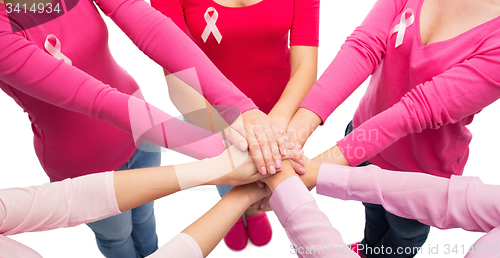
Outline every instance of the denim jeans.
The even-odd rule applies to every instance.
[[[216,185],[218,192],[221,197],[224,197],[227,193],[233,186],[229,185]]]
[[[407,257],[412,257],[416,255],[418,248],[422,246],[426,240],[430,230],[430,226],[423,224],[416,220],[403,218],[392,214],[386,211],[382,205],[366,203],[362,203],[365,207],[365,214],[366,218],[364,234],[364,238],[358,248],[364,256],[368,258],[389,257],[396,257],[400,258]],[[352,120],[347,127],[345,136],[353,131]],[[368,160],[358,166],[365,166],[369,164]],[[388,254],[390,249],[392,254]]]
[[[98,221],[86,224],[92,229],[95,234],[98,247],[102,254],[108,258],[139,258],[148,256],[158,249],[158,238],[156,232],[156,226],[153,206],[155,202],[151,202],[114,216]],[[143,142],[139,148],[127,163],[118,170],[125,170],[152,167],[156,167],[160,165],[161,159],[160,147],[146,142]]]

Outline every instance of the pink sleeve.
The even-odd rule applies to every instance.
[[[170,18],[183,32],[187,34],[187,28],[185,20],[184,11],[181,1],[182,0],[151,0],[151,6],[162,13],[164,15]]]
[[[499,248],[500,232],[500,227],[497,227],[483,236],[478,240],[474,243],[473,248],[469,249],[469,251],[465,257],[466,258],[498,258],[500,252]]]
[[[314,199],[299,177],[294,176],[287,179],[280,184],[273,193],[270,203],[280,222],[285,229],[287,235],[292,243],[291,250],[291,254],[296,254],[300,257],[358,257],[357,254],[353,253],[345,244],[341,237],[340,233],[331,225],[326,215],[318,208]]]
[[[421,132],[426,129],[437,129],[444,125],[456,123],[465,118],[477,113],[500,98],[500,74],[498,70],[500,66],[500,33],[496,33],[495,38],[485,39],[482,48],[486,50],[477,53],[468,59],[437,76],[433,77],[431,81],[422,84],[406,94],[400,101],[390,108],[367,121],[354,130],[352,135],[356,135],[360,132],[374,131],[379,134],[376,141],[357,140],[356,137],[346,137],[338,142],[338,145],[345,154],[351,149],[362,148],[364,155],[346,155],[346,158],[352,166],[356,166],[372,157],[401,138],[409,134]]]
[[[96,2],[106,15],[110,17],[133,42],[147,55],[171,73],[174,73],[195,67],[197,75],[201,84],[201,93],[211,104],[215,106],[228,123],[237,117],[226,113],[234,110],[224,107],[237,107],[241,113],[256,108],[255,104],[228,80],[188,36],[180,30],[172,20],[152,8],[144,0],[96,0]],[[188,81],[184,81],[189,85],[194,86]],[[196,78],[188,78],[193,80]]]
[[[18,234],[25,232],[43,231],[58,228],[75,226],[80,224],[99,220],[120,213],[116,199],[114,188],[113,172],[100,173],[43,185],[38,187],[16,188],[0,190],[0,232],[3,236]]]
[[[402,6],[401,0],[378,0],[361,25],[349,36],[332,62],[320,78],[313,87],[303,102],[300,107],[308,109],[319,115],[324,122],[331,113],[360,85],[373,73],[381,62],[385,51],[387,39],[387,35],[394,20]]]
[[[199,159],[216,156],[224,150],[221,137],[212,133],[179,120],[150,105],[138,97],[127,95],[97,80],[79,69],[54,58],[23,37],[7,31],[11,30],[9,22],[0,22],[0,76],[0,80],[31,96],[56,106],[80,113],[105,121],[118,128],[133,135],[139,147],[139,140],[145,140],[154,144],[172,149]],[[230,86],[228,81],[221,77],[227,82],[220,82],[213,90],[231,94],[232,90],[221,90],[222,85]],[[178,28],[173,28],[181,34],[175,39],[187,38]],[[186,57],[173,56],[172,61],[176,58],[183,60],[190,60]],[[227,108],[225,113],[234,116],[231,112],[235,109]],[[216,81],[217,74],[213,74],[211,81]],[[236,104],[239,100],[227,102]],[[218,101],[225,101],[221,97]],[[186,71],[181,74],[190,74]],[[157,13],[149,7],[153,13]],[[164,23],[170,23],[166,19]]]
[[[319,43],[319,28],[320,0],[294,0],[294,12],[293,23],[291,28],[290,37],[290,45],[295,46],[299,45],[302,46],[311,46],[318,47]]]
[[[383,205],[386,210],[398,216],[417,220],[425,224],[443,229],[454,228],[461,228],[472,231],[488,232],[494,228],[500,226],[500,205],[497,201],[500,197],[500,186],[484,185],[479,178],[454,176],[450,179],[419,173],[387,171],[373,165],[357,168],[323,163],[318,174],[317,185],[317,193],[345,200],[354,200]]]
[[[146,258],[203,258],[202,252],[199,246],[195,240],[189,235],[184,233],[180,233],[159,249],[156,252]]]

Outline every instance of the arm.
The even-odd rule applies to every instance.
[[[357,168],[323,163],[317,174],[317,193],[345,200],[354,200],[383,205],[386,210],[398,216],[418,220],[423,223],[443,229],[459,227],[471,231],[488,232],[494,228],[500,226],[500,205],[497,201],[500,196],[500,186],[488,185],[483,184],[479,178],[454,176],[450,179],[443,178],[421,173],[395,172],[381,169],[373,165]]]
[[[383,58],[385,51],[388,34],[394,19],[401,10],[401,1],[389,0],[380,0],[375,3],[373,8],[359,27],[349,36],[332,62],[320,78],[313,87],[301,105],[299,110],[290,123],[290,125],[296,133],[303,135],[296,141],[300,144],[303,145],[307,138],[318,125],[324,122],[331,113],[360,85],[376,70]]]
[[[264,180],[273,192],[270,202],[277,216],[285,230],[292,244],[291,251],[301,257],[359,257],[354,253],[344,244],[339,232],[331,225],[326,215],[317,206],[315,200],[299,178],[295,174],[291,167],[285,165],[282,172]],[[311,248],[314,254],[304,255],[307,248]]]
[[[485,39],[481,51],[461,63],[456,65],[429,81],[419,85],[409,92],[395,105],[375,116],[358,127],[349,135],[337,143],[345,157],[351,165],[356,166],[372,157],[401,138],[414,133],[418,133],[428,129],[436,130],[445,125],[452,124],[477,113],[487,106],[496,101],[500,96],[500,75],[497,71],[500,67],[500,45],[498,41],[500,34],[496,33]],[[377,132],[377,139],[372,141],[360,139],[354,136],[363,132]],[[364,155],[355,154],[354,150],[362,148]]]
[[[312,1],[296,0],[294,3],[294,13],[292,26],[290,32],[290,50],[291,76],[279,100],[270,112],[269,115],[277,124],[280,129],[286,131],[289,123],[295,113],[316,80],[317,74],[318,43],[319,41],[319,12],[320,2],[317,0]]]
[[[257,171],[249,155],[232,147],[217,157],[192,163],[173,166],[161,167],[94,174],[35,187],[6,189],[0,191],[0,234],[10,235],[28,232],[48,230],[61,227],[69,227],[88,222],[99,220],[116,214],[178,191],[199,185],[228,184],[236,185],[254,182],[263,178]]]

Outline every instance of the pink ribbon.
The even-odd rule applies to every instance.
[[[44,46],[48,53],[52,55],[54,57],[59,60],[64,60],[67,64],[72,65],[72,61],[61,52],[61,46],[60,42],[55,35],[51,34],[47,36],[45,41]],[[49,41],[49,39],[50,39],[53,38],[56,40],[55,48]]]
[[[395,44],[395,49],[403,43],[403,41],[406,29],[407,28],[413,24],[415,19],[413,12],[413,10],[409,8],[405,10],[401,16],[399,24],[393,27],[391,31],[390,32],[391,37],[393,35],[392,34],[397,32],[397,36]],[[411,14],[409,18],[406,18],[407,13]]]
[[[218,12],[213,7],[209,7],[206,11],[204,15],[205,20],[207,24],[201,36],[204,42],[206,42],[210,34],[212,33],[219,44],[220,44],[221,40],[222,40],[222,36],[220,32],[215,24],[218,18]],[[212,16],[209,15],[210,10],[214,12]]]

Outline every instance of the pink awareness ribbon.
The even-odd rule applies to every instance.
[[[218,12],[213,7],[209,7],[206,11],[204,15],[204,18],[207,24],[201,36],[205,44],[210,34],[212,33],[219,44],[220,44],[221,40],[222,40],[222,36],[220,32],[215,24],[218,18]],[[214,12],[212,16],[209,15],[210,10]]]
[[[72,61],[61,52],[61,46],[60,42],[56,36],[52,34],[51,34],[47,36],[45,41],[44,46],[48,53],[52,55],[54,57],[59,60],[64,60],[67,64],[72,65]],[[56,40],[55,48],[49,41],[49,39],[50,39],[53,38]]]
[[[397,36],[395,44],[395,49],[403,43],[403,41],[406,29],[407,28],[413,24],[415,19],[412,8],[409,8],[405,10],[401,16],[399,25],[394,26],[390,32],[390,36],[391,35],[397,32]],[[407,13],[411,13],[410,17],[406,18]]]

